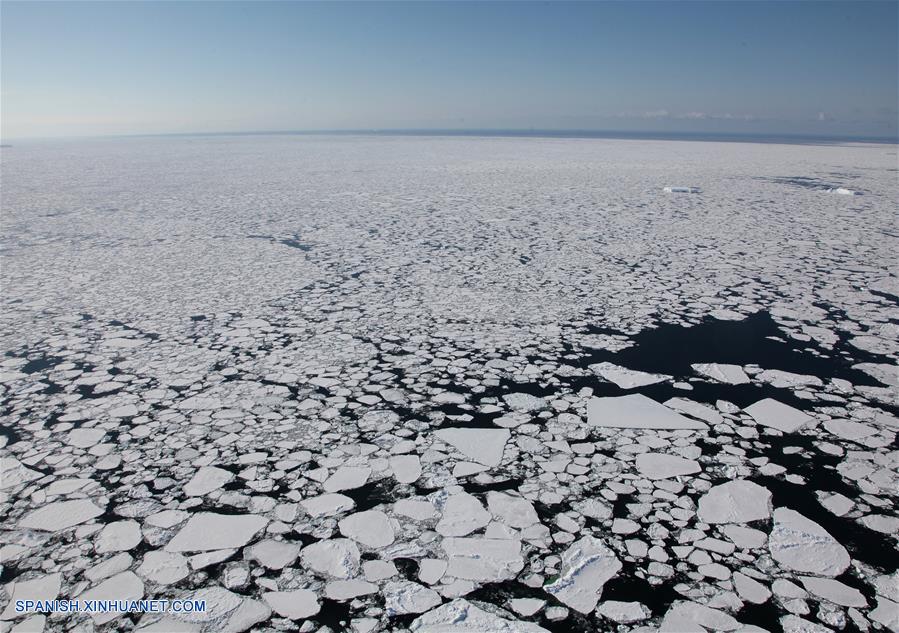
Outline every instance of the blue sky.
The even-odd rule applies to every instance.
[[[896,136],[899,69],[898,2],[461,2],[357,3],[221,2],[4,2],[0,3],[2,131],[3,138],[147,133],[395,128],[593,129],[869,136]]]

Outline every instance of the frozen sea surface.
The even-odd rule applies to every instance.
[[[590,139],[246,136],[156,138],[21,144],[3,149],[0,473],[0,631],[617,631],[898,631],[899,310],[896,146],[883,145],[774,145]],[[11,600],[193,598],[208,600],[206,614],[18,614]],[[672,183],[697,187],[694,195],[668,195]]]

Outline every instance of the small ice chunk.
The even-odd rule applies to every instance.
[[[382,595],[384,596],[385,610],[388,617],[407,614],[422,613],[440,604],[442,600],[439,594],[433,590],[414,582],[402,580],[388,583],[382,588]]]
[[[465,600],[460,598],[431,610],[414,620],[408,629],[413,633],[547,633],[547,630],[532,622],[501,618],[498,614],[485,611]]]
[[[849,566],[850,558],[847,550],[819,525],[795,511],[787,508],[777,508],[774,512],[774,524],[769,539],[768,547],[773,559],[784,567],[796,571],[831,577],[839,575]]]
[[[207,466],[199,469],[194,475],[191,480],[184,485],[183,489],[187,496],[203,496],[211,492],[219,489],[233,479],[234,475],[226,470],[215,467]]]
[[[683,601],[678,601],[673,603],[665,614],[659,628],[659,633],[699,633],[704,630],[713,631],[734,631],[741,627],[740,623],[726,612],[693,602]]]
[[[497,582],[513,578],[524,566],[521,550],[521,542],[516,539],[504,538],[451,538],[443,538],[442,546],[449,559],[446,575],[462,579],[484,582]]]
[[[373,594],[378,591],[378,586],[373,583],[358,579],[351,579],[349,580],[335,580],[328,583],[325,588],[325,593],[326,597],[332,600],[343,601],[350,600],[360,596]]]
[[[154,550],[146,553],[142,563],[136,570],[140,576],[157,584],[166,585],[175,583],[189,576],[189,571],[186,558],[180,554]]]
[[[21,616],[15,609],[16,602],[20,600],[27,601],[44,601],[55,600],[59,594],[61,586],[61,573],[54,573],[33,578],[29,580],[13,581],[6,587],[7,593],[10,597],[10,601],[0,616],[0,620],[10,620]]]
[[[862,593],[856,589],[831,578],[826,578],[803,576],[799,578],[807,591],[832,603],[847,607],[868,607],[867,601]]]
[[[529,412],[541,409],[546,406],[546,399],[526,393],[512,393],[503,396],[503,399],[512,410],[516,411]]]
[[[98,553],[103,553],[129,550],[137,546],[142,541],[142,535],[139,524],[135,521],[131,520],[124,520],[107,524],[100,532],[95,543],[95,548]]]
[[[736,572],[731,576],[736,590],[741,599],[752,603],[759,604],[763,603],[769,599],[771,595],[771,591],[758,581],[740,572]]]
[[[448,497],[444,506],[442,516],[435,529],[439,533],[444,536],[464,536],[488,524],[491,518],[490,513],[485,510],[479,500],[471,494],[461,492]]]
[[[631,389],[658,383],[663,382],[672,378],[666,375],[654,374],[644,372],[630,369],[608,362],[600,363],[589,365],[589,369],[606,380],[615,384],[620,388],[625,389]]]
[[[165,547],[166,551],[174,552],[195,551],[207,551],[243,547],[261,530],[268,524],[268,519],[262,516],[246,514],[242,515],[232,515],[207,512],[201,512],[193,516]]]
[[[91,520],[103,514],[103,510],[95,505],[89,499],[78,499],[74,500],[54,502],[32,511],[19,522],[19,527],[50,532],[57,532]]]
[[[396,479],[400,483],[412,483],[419,479],[422,473],[420,458],[416,455],[395,455],[390,458],[389,463]]]
[[[776,429],[786,433],[792,433],[804,427],[814,425],[815,419],[796,409],[771,398],[766,398],[755,403],[744,410],[760,425]]]
[[[305,566],[323,575],[346,579],[356,576],[359,572],[360,556],[359,549],[353,541],[345,538],[337,538],[316,542],[303,549],[301,553],[301,560]]]
[[[355,502],[351,498],[341,494],[333,494],[325,494],[303,500],[300,504],[304,511],[314,518],[333,516],[350,510],[355,506]]]
[[[591,536],[586,536],[573,543],[562,555],[562,561],[558,579],[546,586],[545,590],[566,605],[582,613],[588,614],[594,610],[601,596],[603,585],[621,570],[622,565],[613,551],[600,540]]]
[[[669,193],[688,193],[695,194],[700,193],[700,189],[698,187],[688,186],[664,186],[664,192]]]
[[[664,453],[642,453],[637,456],[636,463],[637,470],[642,474],[650,479],[665,479],[700,472],[701,468],[698,462],[677,456]]]
[[[492,467],[499,466],[502,461],[503,453],[505,445],[511,435],[509,429],[469,428],[447,428],[438,430],[434,433],[439,439],[451,445],[469,458],[479,463]]]
[[[81,594],[78,598],[82,603],[89,600],[105,600],[128,601],[141,599],[144,594],[144,584],[137,575],[130,571],[125,571],[104,581]],[[123,613],[115,611],[111,612],[98,612],[91,615],[96,624],[103,624],[120,617]]]
[[[621,624],[625,624],[645,620],[651,616],[651,611],[644,605],[639,602],[603,601],[596,610],[599,615],[614,622]]]
[[[507,526],[518,529],[526,528],[540,521],[532,502],[522,497],[502,492],[490,491],[487,495],[487,501],[490,512]]]
[[[258,542],[249,547],[246,551],[247,557],[251,560],[255,560],[268,569],[278,570],[283,569],[295,561],[299,554],[301,548],[298,544],[270,539],[266,539]]]
[[[388,516],[381,511],[369,510],[350,515],[339,521],[338,525],[341,534],[371,548],[378,548],[385,547],[393,543],[395,538],[394,529]]]
[[[769,518],[771,514],[771,492],[765,488],[747,480],[738,479],[713,487],[698,500],[698,517],[704,522],[713,524],[728,523],[742,523]]]
[[[324,492],[332,493],[361,487],[366,483],[371,473],[371,468],[354,466],[341,466],[324,482],[323,486]]]
[[[587,404],[588,424],[592,426],[615,428],[671,429],[693,429],[704,430],[708,428],[706,424],[685,417],[641,394],[631,394],[617,397],[592,397]]]
[[[713,363],[700,363],[691,365],[692,369],[699,374],[716,381],[729,384],[747,384],[751,380],[739,365]]]
[[[320,607],[317,594],[313,591],[305,589],[289,591],[265,592],[262,597],[279,616],[293,620],[297,620],[309,618],[319,613]]]
[[[66,443],[77,448],[87,449],[99,443],[106,434],[106,430],[93,428],[77,428],[70,431],[67,438]]]

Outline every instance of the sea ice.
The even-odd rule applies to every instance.
[[[636,465],[638,472],[651,479],[664,479],[701,472],[701,468],[698,462],[677,456],[664,453],[642,453],[637,456]]]
[[[488,612],[463,599],[457,599],[449,603],[444,604],[424,614],[413,621],[409,628],[412,633],[548,633],[547,630],[531,622],[503,618],[496,614]]]
[[[301,558],[303,565],[323,575],[341,579],[347,579],[355,576],[359,573],[360,551],[353,541],[345,538],[335,538],[314,543],[303,549],[301,553]]]
[[[193,515],[185,526],[179,531],[165,547],[165,551],[174,552],[194,551],[199,552],[241,547],[245,545],[261,530],[269,523],[267,518],[256,515],[237,515],[203,512]]]
[[[730,384],[746,384],[750,382],[750,378],[746,374],[741,366],[737,365],[713,363],[700,363],[691,365],[694,371],[715,381]]]
[[[435,434],[438,438],[454,447],[467,457],[486,466],[493,467],[499,466],[502,460],[504,447],[511,434],[508,429],[456,428],[439,429]]]
[[[615,384],[622,389],[631,389],[658,383],[663,382],[670,379],[670,376],[655,374],[634,370],[619,366],[609,362],[604,362],[596,364],[589,365],[589,369],[606,380]]]
[[[25,528],[51,532],[57,532],[91,520],[103,514],[103,510],[85,498],[51,503],[34,510],[20,520],[19,526]]]
[[[381,511],[371,510],[352,514],[340,520],[338,524],[341,534],[371,548],[384,548],[394,542],[395,536],[394,529],[388,516]]]
[[[562,555],[562,562],[558,579],[546,586],[545,590],[566,605],[582,613],[591,613],[595,608],[601,596],[603,585],[621,570],[622,565],[613,551],[600,540],[591,536],[585,536],[569,546]]]
[[[697,516],[706,523],[718,524],[723,523],[742,523],[769,518],[771,514],[771,493],[765,488],[747,480],[738,479],[713,487],[699,499]]]
[[[815,419],[796,409],[770,398],[765,398],[744,409],[758,424],[779,430],[785,433],[793,433],[804,427],[810,426],[814,423]]]
[[[787,508],[778,508],[773,512],[774,523],[769,539],[768,547],[772,557],[785,568],[801,572],[832,577],[839,575],[849,566],[850,558],[846,549],[831,536],[824,528],[795,511]]]
[[[290,591],[275,591],[263,593],[263,598],[273,610],[281,616],[293,620],[299,620],[309,618],[319,613],[320,607],[317,594],[313,591],[305,589],[299,589]]]
[[[588,422],[590,426],[617,428],[665,429],[691,429],[704,430],[708,428],[704,423],[692,420],[681,415],[641,394],[631,394],[617,397],[595,397],[590,399],[587,406]]]

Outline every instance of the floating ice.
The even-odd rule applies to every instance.
[[[758,424],[779,430],[786,433],[793,433],[800,429],[814,424],[815,419],[796,409],[771,398],[765,398],[744,409]]]
[[[346,579],[357,575],[359,571],[360,557],[359,549],[352,540],[342,538],[320,541],[312,544],[303,549],[301,553],[301,560],[305,566],[323,575],[338,578]]]
[[[750,378],[746,374],[741,366],[737,365],[712,363],[700,363],[691,365],[694,371],[715,381],[730,384],[746,384],[750,382]]]
[[[202,496],[219,489],[233,479],[234,475],[228,471],[215,467],[202,467],[197,471],[189,482],[184,485],[184,491],[187,496]]]
[[[778,507],[774,512],[774,524],[769,539],[768,547],[773,558],[784,567],[795,571],[832,577],[840,574],[849,566],[850,558],[845,548],[832,537],[824,528],[791,509]]]
[[[55,502],[43,506],[29,513],[19,522],[19,526],[25,528],[53,532],[60,531],[86,522],[103,514],[103,510],[99,508],[87,499],[79,499],[75,500]]]
[[[29,601],[47,601],[56,599],[59,594],[61,585],[61,573],[53,573],[36,577],[29,580],[14,581],[8,584],[6,588],[7,593],[10,597],[10,601],[0,616],[0,620],[7,620],[14,619],[21,616],[15,610],[15,603],[20,600]]]
[[[658,383],[663,382],[670,379],[670,376],[655,374],[634,370],[619,366],[609,362],[604,362],[596,364],[589,365],[589,369],[606,380],[615,384],[622,389],[631,389]]]
[[[385,611],[389,617],[406,614],[422,613],[440,604],[442,601],[438,593],[428,588],[413,582],[404,580],[388,583],[382,588],[385,604]]]
[[[585,536],[570,546],[562,555],[562,561],[558,579],[545,587],[546,591],[554,596],[564,604],[582,613],[591,613],[595,608],[601,596],[603,585],[621,570],[622,565],[613,551],[600,540],[591,536]]]
[[[769,518],[771,514],[771,503],[772,495],[767,489],[750,481],[739,479],[713,487],[699,499],[697,516],[703,521],[711,524],[729,523],[742,523]]]
[[[144,584],[137,575],[130,571],[125,571],[104,581],[98,585],[89,589],[77,597],[82,602],[90,600],[118,600],[122,601],[139,600],[144,596]],[[91,615],[95,623],[102,624],[123,616],[120,612],[98,612]]]
[[[322,487],[326,492],[333,493],[345,490],[358,488],[364,485],[367,481],[371,473],[371,469],[367,467],[345,466],[340,466],[324,483]]]
[[[310,515],[315,518],[327,516],[331,516],[345,512],[353,508],[356,504],[351,498],[341,494],[331,493],[309,498],[300,502],[300,506]]]
[[[438,438],[454,447],[469,458],[486,466],[495,467],[501,463],[503,456],[503,449],[511,434],[508,429],[456,428],[439,429],[435,434]]]
[[[673,455],[662,453],[644,453],[637,456],[636,463],[637,470],[642,474],[651,479],[665,479],[700,472],[701,468],[698,462]]]
[[[520,541],[508,538],[497,539],[489,538],[471,537],[467,538],[443,538],[442,546],[449,559],[446,574],[458,578],[483,582],[497,582],[514,577],[524,566]]]
[[[245,545],[261,530],[269,523],[267,518],[256,515],[236,515],[202,512],[193,516],[165,547],[165,551],[174,552],[195,551],[199,552],[241,547]]]
[[[595,397],[590,399],[587,406],[588,424],[594,426],[616,428],[670,429],[691,429],[704,430],[708,428],[705,424],[687,418],[641,394],[632,394],[618,397]]]
[[[293,620],[299,620],[309,618],[319,613],[320,609],[317,593],[306,589],[298,589],[291,591],[277,591],[264,593],[263,598],[273,610],[281,616]]]
[[[441,519],[435,528],[437,532],[444,536],[464,536],[478,529],[487,525],[491,517],[490,513],[486,511],[479,500],[475,497],[467,493],[458,493],[451,496],[446,500]]]
[[[380,511],[372,510],[352,514],[339,521],[338,525],[341,534],[371,548],[380,548],[392,544],[395,538],[394,529],[388,516]]]
[[[503,618],[495,613],[491,613],[481,609],[464,599],[458,599],[427,612],[413,621],[409,628],[412,633],[547,633],[547,630],[531,622]]]
[[[686,186],[664,186],[664,192],[669,193],[700,193],[700,189],[698,187]]]

